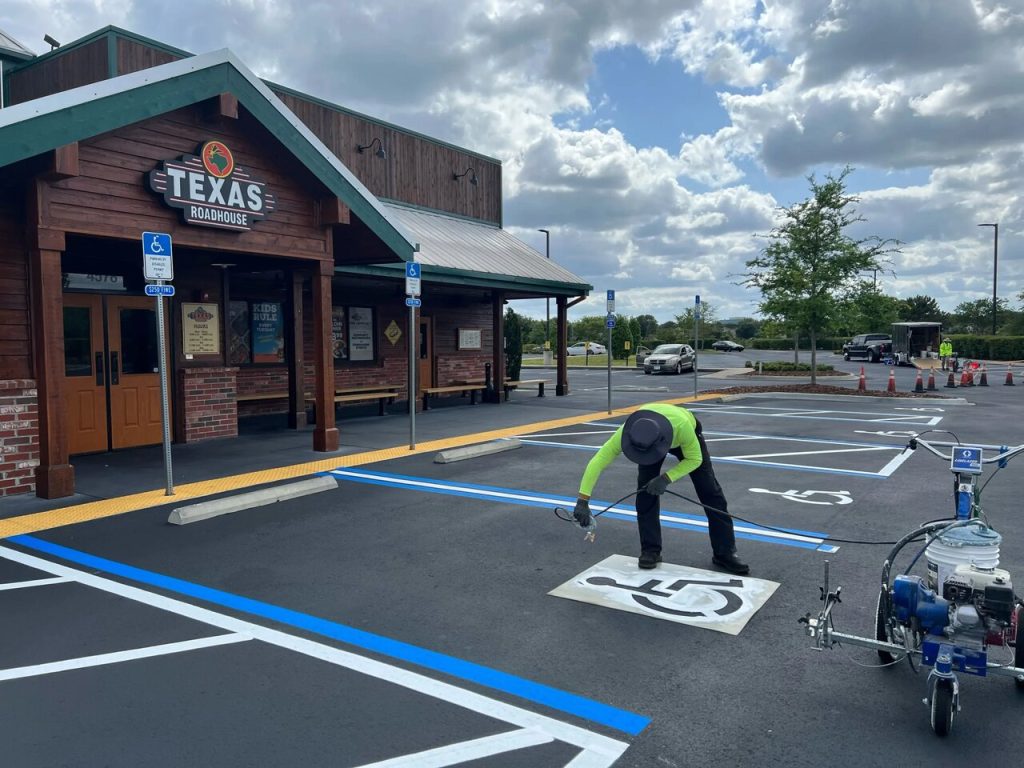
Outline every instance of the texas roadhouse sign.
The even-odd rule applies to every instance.
[[[166,205],[180,209],[185,223],[239,231],[249,231],[255,221],[263,219],[276,208],[276,200],[263,181],[252,176],[244,169],[236,166],[230,149],[222,141],[210,140],[201,145],[197,155],[183,155],[178,161],[164,161],[148,175],[149,188],[162,196]]]

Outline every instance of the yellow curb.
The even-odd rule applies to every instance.
[[[598,417],[626,416],[647,404],[641,404],[613,410],[610,414],[605,411],[441,439],[420,443],[411,451],[407,445],[328,458],[316,461],[240,474],[192,483],[176,487],[174,496],[167,496],[164,489],[144,492],[0,520],[0,539],[94,520],[236,490],[301,477],[342,467],[359,466],[539,431],[584,423]],[[720,393],[687,398],[656,401],[671,404],[681,404],[719,398]]]

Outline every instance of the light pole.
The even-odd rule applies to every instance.
[[[549,350],[551,348],[550,341],[550,297],[546,297],[546,309],[547,313],[546,324],[545,339],[549,346]],[[550,260],[550,234],[548,229],[538,229],[538,231],[545,234],[546,248],[546,258]]]
[[[992,309],[992,335],[996,335],[997,329],[997,279],[998,257],[998,223],[984,223],[977,226],[982,227],[992,227],[994,232],[993,249],[993,286]]]

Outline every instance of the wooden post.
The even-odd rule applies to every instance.
[[[315,451],[328,452],[337,451],[340,443],[338,431],[335,426],[333,349],[331,342],[332,320],[332,279],[334,272],[333,260],[319,261],[319,267],[312,277],[315,376],[314,391],[317,418],[314,433],[313,446]]]
[[[504,331],[504,293],[500,291],[494,291],[492,295],[492,326],[493,330],[492,349],[493,364],[492,369],[492,388],[484,393],[485,402],[500,403],[504,387],[506,365],[505,364]]]
[[[63,310],[61,256],[64,247],[64,232],[38,229],[35,233],[36,247],[32,247],[29,252],[33,333],[33,357],[37,387],[40,463],[36,471],[36,495],[48,499],[70,496],[74,491],[74,470],[69,461],[69,444],[64,410],[61,398],[61,388],[64,366]]]
[[[307,425],[305,401],[305,380],[302,290],[303,286],[304,272],[295,269],[290,272],[291,284],[288,303],[289,307],[290,329],[288,349],[289,395],[288,424],[289,428],[300,429]],[[333,374],[333,358],[330,366]]]
[[[568,394],[569,390],[567,371],[566,350],[568,346],[567,319],[567,298],[559,295],[556,299],[557,313],[557,328],[556,332],[557,346],[555,350],[556,368],[556,396],[562,396]]]

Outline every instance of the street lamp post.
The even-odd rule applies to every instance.
[[[546,297],[546,310],[547,314],[546,323],[545,339],[550,349],[550,297]],[[550,234],[548,229],[538,229],[538,231],[545,234],[546,250],[546,258],[550,260]]]
[[[992,227],[994,232],[993,249],[993,285],[992,308],[992,334],[995,335],[997,331],[997,281],[998,259],[998,223],[984,223],[977,226],[982,227]]]

